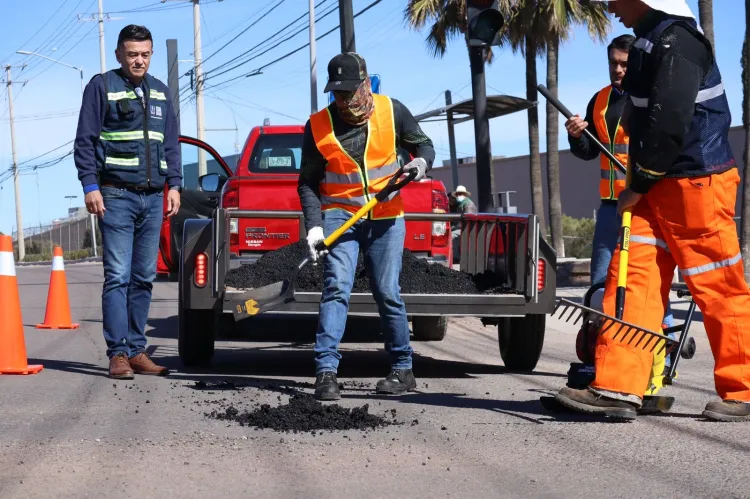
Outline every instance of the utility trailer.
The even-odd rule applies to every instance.
[[[443,338],[448,317],[479,317],[485,326],[497,326],[500,353],[506,367],[519,371],[533,371],[542,351],[547,314],[554,312],[556,289],[556,255],[552,247],[541,238],[538,219],[534,215],[421,213],[406,213],[406,220],[454,223],[460,225],[460,270],[474,275],[489,271],[495,273],[509,290],[502,294],[401,294],[414,329],[434,329],[438,340]],[[225,277],[230,268],[230,254],[228,244],[231,220],[246,218],[300,218],[300,231],[304,231],[303,212],[278,211],[226,210],[220,207],[208,219],[189,219],[184,222],[179,278],[178,308],[179,312],[179,355],[184,365],[204,365],[209,364],[214,352],[215,332],[231,318],[232,312],[252,294],[248,290],[226,289]],[[321,292],[295,292],[295,300],[272,312],[281,316],[318,315]],[[375,301],[370,293],[351,293],[349,316],[379,316]]]

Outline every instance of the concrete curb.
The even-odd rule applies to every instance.
[[[51,265],[51,260],[44,260],[46,261],[28,262],[16,262],[14,266],[18,267],[48,266]],[[103,257],[99,256],[97,257],[87,257],[82,259],[72,260],[65,260],[64,263],[67,264],[71,264],[93,262],[101,262]]]

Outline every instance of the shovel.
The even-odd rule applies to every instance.
[[[625,293],[627,278],[631,220],[632,214],[631,209],[625,209],[622,215],[620,254],[618,270],[618,283],[616,293],[616,318],[566,299],[560,297],[552,316],[562,307],[562,311],[558,317],[562,319],[568,309],[573,309],[565,321],[569,322],[576,312],[579,312],[573,324],[577,323],[584,314],[596,316],[604,321],[599,334],[603,334],[614,327],[619,325],[612,339],[617,340],[619,335],[625,330],[619,341],[624,341],[629,337],[629,345],[638,337],[637,345],[644,349],[649,347],[652,353],[658,344],[662,344],[657,353],[661,353],[666,348],[668,354],[680,343],[660,333],[648,330],[622,320],[625,303]],[[631,171],[623,166],[610,150],[594,137],[589,130],[584,129],[583,133],[606,155],[619,171],[626,174],[626,183],[630,184]],[[540,84],[537,88],[544,97],[568,119],[574,115],[559,101],[553,96],[545,86]],[[646,342],[640,345],[647,338]]]
[[[232,300],[233,302],[237,301],[232,308],[235,321],[274,310],[288,303],[295,301],[295,282],[300,272],[311,260],[309,253],[297,266],[288,279],[255,289],[251,290]],[[320,252],[328,249],[352,226],[392,193],[398,191],[414,179],[417,173],[416,171],[410,171],[403,180],[399,180],[404,173],[402,166],[393,176],[382,190],[377,193],[369,202],[362,207],[338,229],[320,243],[316,249]]]

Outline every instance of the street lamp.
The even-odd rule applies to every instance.
[[[79,71],[80,77],[82,96],[85,88],[83,74],[83,68],[74,66],[48,57],[34,52],[22,50],[17,50],[16,53],[24,55],[30,55],[39,57]],[[92,212],[90,216],[92,237],[93,255],[98,257],[97,253],[95,221],[95,216]]]
[[[83,95],[85,85],[84,87],[83,71],[83,67],[76,67],[60,61],[48,57],[37,53],[23,50],[17,50],[16,53],[24,55],[31,55],[39,57],[71,68],[79,71],[81,84],[81,90]]]

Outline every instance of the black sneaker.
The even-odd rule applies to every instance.
[[[336,400],[340,399],[340,390],[336,374],[335,372],[326,371],[319,374],[316,379],[315,386],[315,391],[314,395],[317,400]]]
[[[411,369],[393,369],[389,375],[384,379],[377,382],[376,389],[376,393],[398,394],[414,390],[416,387],[416,381]]]

